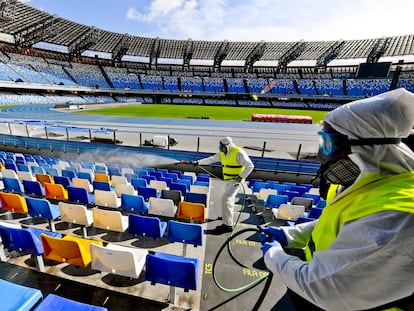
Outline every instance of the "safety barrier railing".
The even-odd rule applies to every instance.
[[[190,161],[195,161],[213,154],[209,153],[148,147],[138,147],[119,145],[102,144],[85,142],[65,141],[60,140],[29,137],[0,134],[0,143],[5,147],[13,147],[27,149],[36,149],[40,151],[58,152],[65,153],[91,153],[105,155],[109,153],[118,155],[123,153],[132,154],[143,154],[154,155],[175,160],[178,162],[181,160]],[[258,157],[250,157],[255,165],[255,170],[272,171],[277,172],[287,172],[296,174],[315,175],[320,166],[319,162],[315,162],[306,160],[294,160],[274,158]]]

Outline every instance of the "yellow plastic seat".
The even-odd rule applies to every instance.
[[[206,219],[206,209],[204,204],[200,203],[196,203],[184,201],[181,201],[178,206],[178,210],[177,217],[179,219],[183,219],[193,221],[197,221],[204,222]]]
[[[14,213],[24,214],[28,214],[28,209],[26,201],[22,195],[16,193],[12,193],[0,192],[0,200],[2,207],[0,207],[4,210],[10,211]]]
[[[56,200],[68,200],[68,193],[66,189],[61,184],[57,184],[47,183],[48,182],[44,183],[45,193],[46,198]]]
[[[90,245],[95,244],[103,247],[103,243],[100,241],[96,241],[67,235],[62,238],[57,238],[49,236],[45,234],[40,235],[44,251],[44,258],[60,262],[68,263],[73,265],[82,267],[86,267],[90,264],[91,260]]]

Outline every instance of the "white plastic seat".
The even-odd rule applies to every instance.
[[[281,204],[280,204],[279,208],[272,208],[272,212],[275,218],[280,219],[292,221],[294,221],[301,217],[305,211],[305,206],[301,205],[296,205],[285,203]]]
[[[118,197],[122,197],[121,196],[123,193],[133,195],[137,195],[138,193],[135,189],[131,184],[117,184],[115,187],[115,192]]]
[[[97,189],[95,190],[94,191],[95,201],[95,205],[100,206],[106,207],[119,208],[121,205],[121,199],[117,197],[116,193],[112,191],[106,191]]]
[[[161,193],[162,190],[168,189],[167,185],[165,181],[154,180],[150,180],[149,187],[151,187],[157,189],[157,193]]]
[[[92,209],[94,227],[107,230],[119,232],[125,232],[128,228],[128,216],[123,216],[121,212],[119,211],[105,210],[97,208]]]
[[[127,174],[134,174],[134,169],[130,168],[123,167],[122,169],[121,167],[121,175],[124,176]]]
[[[30,172],[24,171],[17,171],[17,175],[19,180],[21,181],[25,180],[34,181],[36,180],[35,176]]]
[[[208,195],[209,193],[209,187],[205,186],[197,185],[194,185],[194,184],[190,186],[190,192],[195,193],[200,193]]]
[[[91,268],[95,270],[128,277],[138,279],[143,269],[148,251],[144,249],[134,248],[109,243],[105,246],[102,246],[91,244]]]
[[[75,224],[83,225],[82,232],[83,232],[82,236],[85,237],[87,236],[86,229],[87,226],[91,226],[93,222],[93,218],[92,211],[87,209],[86,206],[79,204],[67,203],[62,201],[58,203],[60,209],[61,219],[63,221]]]
[[[128,181],[126,177],[125,176],[121,176],[113,175],[111,178],[111,183],[114,188],[117,184],[128,184]]]
[[[259,200],[261,200],[266,201],[268,197],[270,194],[274,194],[274,195],[278,194],[276,189],[262,188],[261,188],[256,196]]]
[[[175,206],[173,200],[171,199],[157,198],[151,197],[149,199],[148,214],[156,215],[158,216],[175,217],[175,216],[177,212],[177,206]]]
[[[2,177],[12,178],[16,179],[20,179],[19,178],[17,174],[14,170],[10,169],[1,169],[1,173]]]
[[[89,180],[82,178],[74,178],[76,177],[72,178],[72,183],[74,187],[78,187],[86,189],[89,193],[92,193],[94,189],[93,190],[93,186],[89,181]]]

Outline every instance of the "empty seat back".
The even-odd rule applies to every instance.
[[[67,263],[82,267],[87,267],[91,261],[90,252],[90,245],[93,243],[99,245],[103,245],[103,243],[99,241],[92,240],[75,237],[70,235],[66,235],[65,237],[61,238],[52,237],[45,234],[40,235],[44,251],[44,258],[52,260]]]
[[[123,216],[120,211],[105,210],[97,208],[92,209],[93,219],[93,225],[94,227],[112,231],[121,232],[125,232],[128,228],[128,216]]]
[[[134,235],[138,235],[142,236],[151,237],[155,239],[163,237],[165,232],[167,228],[167,223],[163,221],[156,217],[154,217],[132,214],[128,214],[129,222],[128,232]]]
[[[143,213],[147,213],[148,209],[148,203],[146,202],[145,201],[143,197],[139,195],[132,195],[123,193],[122,195],[121,193],[121,204],[120,209],[126,211]]]
[[[149,199],[148,206],[148,213],[154,215],[162,216],[167,217],[175,217],[175,216],[177,212],[177,206],[175,206],[173,201],[170,199],[156,198],[152,197]]]
[[[201,203],[196,203],[183,201],[179,203],[178,209],[177,218],[182,219],[193,221],[197,221],[204,222],[206,218],[206,210],[205,205]]]
[[[110,243],[105,246],[100,246],[95,244],[91,244],[91,268],[95,270],[128,277],[138,279],[143,269],[148,251],[144,249],[133,248]]]
[[[158,283],[176,287],[184,288],[186,290],[197,290],[198,268],[198,260],[195,258],[187,258],[179,256],[156,252],[152,254],[150,252],[146,257],[145,280],[149,281],[153,284]]]

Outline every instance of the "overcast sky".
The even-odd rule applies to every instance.
[[[414,34],[413,16],[414,12],[414,0],[408,0],[300,0],[21,0],[34,7],[70,20],[109,31],[145,37],[159,37],[165,39],[184,39],[220,41],[226,39],[230,41],[296,41],[301,40],[310,41],[365,39]]]

